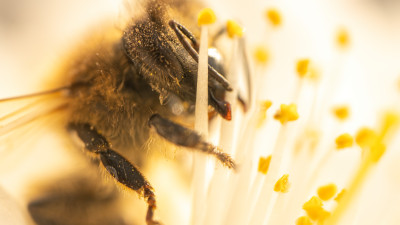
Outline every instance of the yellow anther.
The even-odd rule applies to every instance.
[[[283,125],[290,121],[294,121],[298,119],[299,117],[296,104],[293,104],[293,103],[289,105],[283,104],[281,104],[280,110],[278,110],[276,114],[274,116],[275,119],[280,121],[282,125]]]
[[[322,201],[319,197],[315,196],[314,196],[312,197],[311,197],[309,201],[308,201],[303,205],[303,209],[307,211],[307,210],[312,208],[321,207],[323,206],[323,202]]]
[[[362,127],[357,133],[355,139],[356,143],[362,148],[371,147],[377,140],[377,136],[376,132],[369,128],[365,127]]]
[[[335,184],[331,183],[332,184],[329,184],[319,187],[317,191],[319,198],[323,200],[324,201],[326,201],[330,199],[336,194],[337,190],[337,186]]]
[[[264,174],[267,174],[269,167],[271,159],[271,155],[267,156],[269,157],[261,157],[259,158],[258,171]]]
[[[383,117],[383,121],[381,127],[381,132],[380,134],[382,138],[386,136],[386,135],[390,130],[398,125],[400,120],[400,117],[398,113],[393,111],[386,111]]]
[[[274,187],[274,191],[276,192],[287,193],[289,191],[290,185],[288,178],[288,176],[290,175],[286,174],[282,176],[276,183]]]
[[[340,193],[333,199],[338,202],[342,199],[344,194],[346,193],[346,189],[342,189]]]
[[[344,133],[336,138],[335,143],[336,141],[336,147],[337,149],[341,149],[349,147],[352,147],[353,143],[353,138],[350,134],[346,133]]]
[[[302,59],[298,60],[296,67],[296,70],[298,74],[298,76],[302,78],[306,76],[309,71],[310,59]]]
[[[268,20],[272,25],[276,27],[280,25],[281,25],[282,21],[281,15],[279,11],[276,9],[268,9],[266,12],[266,16]]]
[[[267,115],[267,110],[271,107],[272,103],[271,101],[267,100],[263,101],[262,101],[260,105],[259,115],[258,120],[257,126],[258,128],[262,126],[266,119]]]
[[[254,54],[254,58],[255,58],[257,63],[262,65],[266,65],[269,59],[269,54],[267,48],[264,46],[259,46],[255,48]]]
[[[310,219],[310,218],[306,216],[302,216],[297,219],[295,224],[298,225],[311,225],[313,224]]]
[[[350,42],[350,38],[348,32],[345,28],[342,28],[338,30],[336,37],[336,41],[339,47],[344,48],[348,47]]]
[[[201,10],[198,16],[198,25],[200,26],[205,25],[209,25],[215,23],[216,19],[216,16],[212,9],[208,8],[204,8],[206,9]]]
[[[237,37],[242,37],[244,32],[242,27],[236,22],[232,20],[228,20],[227,23],[227,31],[228,35],[230,38]]]
[[[303,205],[303,208],[306,212],[309,217],[313,220],[318,220],[326,216],[326,211],[323,209],[323,205],[322,201],[319,197],[313,196],[312,198]]]
[[[349,107],[344,105],[342,106],[337,106],[333,108],[333,112],[337,119],[344,121],[345,120],[348,118],[350,113],[349,112]]]

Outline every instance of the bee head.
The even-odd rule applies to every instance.
[[[168,94],[172,93],[185,101],[194,102],[196,94],[196,85],[198,65],[196,58],[196,53],[197,43],[195,39],[188,30],[168,17],[164,5],[160,4],[156,4],[147,8],[147,16],[138,20],[126,29],[123,36],[123,43],[126,54],[132,62],[137,73],[145,79],[153,89],[160,94],[160,99],[164,99]],[[221,97],[221,84],[210,78],[209,87],[211,94],[209,104],[215,108],[225,119],[230,112],[229,103],[219,100]],[[213,59],[214,56],[210,56],[211,58],[210,63],[217,63],[216,68],[223,68],[219,61]],[[220,79],[224,80],[223,76],[213,69],[218,75]],[[191,40],[192,44],[188,44],[187,39]]]

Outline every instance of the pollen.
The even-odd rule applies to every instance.
[[[288,177],[290,175],[286,174],[284,175],[275,183],[274,190],[276,192],[287,193],[289,191],[290,185]]]
[[[339,202],[343,197],[346,192],[346,189],[342,189],[341,192],[333,199],[337,202]]]
[[[297,110],[297,105],[293,103],[289,105],[283,104],[281,104],[280,110],[278,110],[276,114],[274,116],[275,119],[280,121],[282,125],[283,125],[290,121],[294,121],[298,119],[299,117]]]
[[[297,219],[295,224],[298,225],[311,225],[313,224],[310,219],[310,218],[306,216],[302,216]]]
[[[271,155],[267,156],[269,157],[261,157],[259,158],[258,171],[264,174],[267,174],[269,167],[271,159]]]
[[[298,60],[296,67],[296,70],[299,77],[302,78],[306,76],[309,71],[310,59],[306,58],[307,59],[302,59]]]
[[[254,54],[254,58],[255,58],[257,63],[261,65],[266,65],[269,59],[269,53],[266,47],[264,46],[259,46],[255,48]]]
[[[206,9],[201,10],[198,16],[198,25],[200,26],[205,25],[209,25],[215,23],[216,19],[216,16],[213,10],[209,8],[204,8]]]
[[[341,149],[345,148],[352,147],[353,143],[353,138],[350,134],[346,133],[344,133],[336,138],[335,143],[336,141],[336,147],[337,149]]]
[[[319,198],[323,200],[324,201],[326,201],[332,198],[337,192],[337,186],[335,184],[331,183],[332,184],[329,184],[319,187],[317,191]]]
[[[311,219],[311,220],[318,221],[322,222],[323,221],[331,214],[323,208],[323,204],[321,199],[319,197],[313,196],[312,198],[303,205],[303,209],[305,210],[307,214]]]
[[[346,120],[349,116],[350,112],[349,111],[349,107],[344,105],[342,106],[337,106],[333,108],[333,113],[336,117],[338,119],[342,121]]]
[[[362,148],[370,147],[371,146],[375,143],[377,139],[377,135],[375,131],[367,127],[362,127],[357,133],[355,139],[356,143]]]
[[[228,20],[227,23],[227,32],[229,37],[231,38],[238,37],[242,37],[244,32],[242,27],[236,22],[232,20]]]
[[[281,25],[282,23],[281,13],[276,9],[268,9],[265,14],[267,19],[273,26],[277,27]]]
[[[344,28],[340,28],[342,29],[339,29],[336,35],[336,43],[337,43],[339,47],[344,48],[348,47],[350,42],[350,39],[348,31]]]

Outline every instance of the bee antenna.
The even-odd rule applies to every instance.
[[[61,87],[45,91],[35,93],[13,97],[0,99],[0,102],[4,102],[23,99],[29,98],[46,95],[55,93],[70,89],[70,86],[63,86],[65,87]]]
[[[169,20],[169,25],[177,35],[178,39],[187,51],[198,64],[199,57],[198,52],[194,49],[199,47],[198,43],[195,38],[191,33],[189,30],[188,30],[182,25],[173,20]],[[228,91],[232,91],[232,87],[230,87],[228,80],[211,66],[209,64],[208,66],[208,71],[211,77],[215,79],[217,81]],[[182,33],[189,39],[190,39],[193,44],[196,47],[194,48],[193,48],[184,37]]]

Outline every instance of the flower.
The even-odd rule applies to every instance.
[[[254,80],[253,86],[255,93],[251,109],[245,113],[237,104],[233,115],[233,122],[222,122],[220,133],[210,125],[210,140],[232,155],[238,164],[238,171],[232,171],[222,167],[215,160],[196,153],[194,157],[204,159],[203,164],[197,168],[194,176],[188,176],[187,172],[191,166],[187,159],[177,151],[177,158],[183,157],[180,167],[168,160],[156,158],[146,175],[155,188],[159,203],[156,216],[166,224],[252,224],[257,225],[278,224],[395,224],[400,218],[397,212],[400,186],[399,159],[398,103],[399,93],[398,83],[400,72],[398,61],[400,52],[399,15],[389,11],[399,6],[386,8],[377,1],[359,2],[306,0],[266,2],[258,1],[228,1],[210,2],[210,6],[215,10],[218,24],[224,25],[227,20],[224,15],[238,17],[238,23],[243,26]],[[53,62],[53,49],[73,36],[72,28],[68,27],[72,19],[79,21],[82,17],[91,22],[90,15],[106,11],[104,4],[88,0],[83,10],[73,9],[81,15],[53,21],[46,18],[43,26],[31,26],[43,32],[38,34],[33,30],[9,32],[5,42],[0,42],[1,49],[8,49],[9,43],[16,41],[18,48],[0,52],[0,68],[9,75],[32,73],[30,77],[23,81],[18,80],[12,85],[3,81],[9,79],[2,76],[0,92],[5,93],[6,86],[17,86],[10,95],[32,92],[31,82],[39,83],[36,76],[43,74]],[[59,167],[76,166],[75,161],[59,155],[56,148],[50,151],[36,150],[25,153],[29,160],[23,161],[24,169],[14,170],[14,160],[1,165],[1,185],[12,195],[6,200],[26,204],[28,200],[22,191],[29,179],[43,173],[60,170]],[[240,53],[228,54],[227,61],[237,60],[227,71],[240,71],[243,64]],[[187,177],[193,177],[201,196],[187,188]],[[138,206],[127,208],[127,218],[136,210],[144,212],[142,202],[138,200]],[[43,33],[46,26],[52,30],[59,27],[60,33]],[[341,151],[337,151],[337,137],[342,137]],[[69,9],[61,6],[53,12],[59,14]],[[287,116],[281,116],[285,108],[292,112]],[[130,201],[136,201],[136,195],[124,197]],[[273,190],[275,186],[284,187],[280,193]],[[30,39],[18,39],[19,32]],[[52,41],[42,42],[43,37],[51,37]],[[236,39],[227,41],[226,46],[235,43]],[[17,215],[26,213],[18,213],[19,207],[13,207]],[[79,29],[85,29],[87,24],[82,23]],[[5,26],[0,18],[0,30]],[[44,160],[44,154],[54,162]],[[142,221],[142,213],[136,216]]]
[[[380,6],[357,7],[347,3],[337,3],[302,1],[289,3],[281,2],[270,3],[246,2],[224,3],[224,10],[243,13],[241,20],[246,31],[245,36],[250,42],[250,51],[254,50],[253,58],[256,99],[253,114],[249,113],[235,129],[238,133],[232,135],[231,149],[227,149],[239,163],[239,172],[222,172],[220,167],[209,174],[210,183],[204,187],[206,194],[204,200],[192,196],[193,201],[200,201],[203,207],[191,212],[198,217],[190,224],[251,224],[255,225],[284,224],[353,224],[374,224],[383,219],[386,223],[395,224],[398,217],[391,208],[396,207],[398,199],[395,189],[400,187],[395,159],[399,160],[398,141],[400,133],[397,129],[400,108],[393,97],[399,95],[396,84],[400,73],[398,67],[380,71],[376,62],[388,61],[393,67],[395,63],[390,57],[398,54],[391,50],[379,52],[381,59],[365,65],[365,54],[371,56],[366,49],[372,46],[379,46],[390,39],[387,33],[373,33],[378,27],[370,27],[362,21],[366,13],[377,13]],[[278,193],[284,183],[290,183],[290,187]],[[344,12],[338,8],[348,8],[344,18],[338,19]],[[374,94],[364,91],[371,87],[375,89]],[[374,41],[367,39],[368,34],[374,36]],[[378,193],[382,199],[378,200],[374,193]],[[274,103],[264,107],[266,101]],[[267,109],[278,113],[265,113]],[[391,94],[384,94],[388,88]],[[376,97],[379,92],[385,96]],[[295,112],[290,115],[282,112]],[[280,120],[281,125],[272,119]]]

